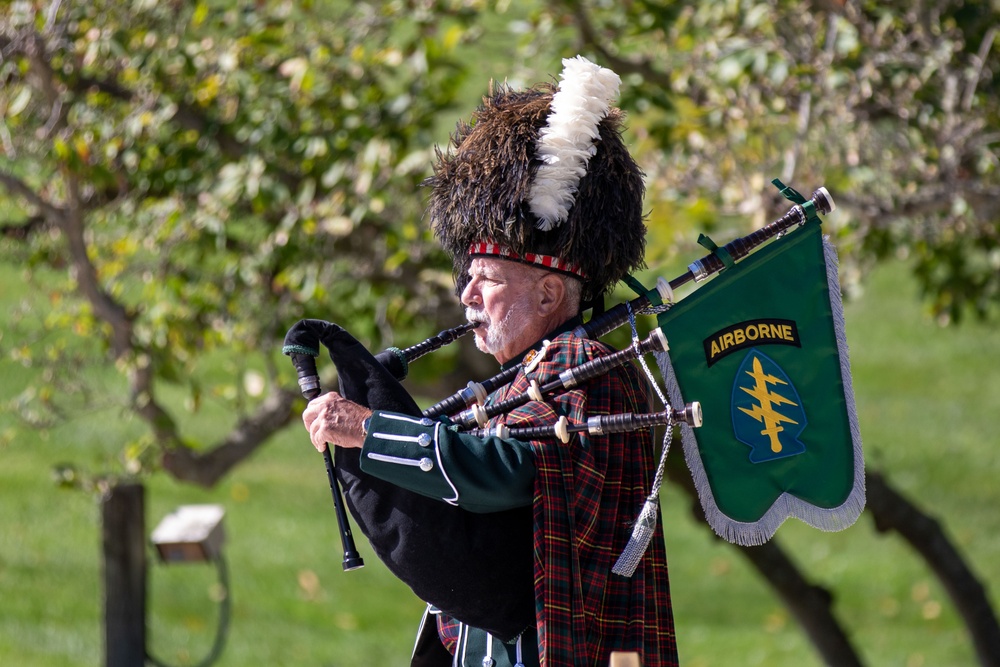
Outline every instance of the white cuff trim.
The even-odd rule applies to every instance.
[[[454,494],[452,498],[441,498],[445,502],[457,506],[460,493],[448,475],[441,456],[441,450],[439,444],[440,429],[443,427],[440,421],[435,428],[434,446],[438,465],[442,475],[446,482],[452,490]]]
[[[424,457],[420,459],[411,459],[403,457],[392,456],[373,452],[369,452],[366,456],[370,459],[383,462],[415,467],[419,467],[423,471],[428,472],[433,469],[434,465],[433,461],[429,457]]]
[[[380,411],[379,416],[385,419],[391,420],[402,421],[409,423],[425,426],[430,426],[436,423],[432,420],[424,417],[413,417],[392,413],[381,413]]]
[[[403,442],[419,442],[421,436],[414,436],[391,434],[376,432],[370,434],[370,436],[378,439]]]

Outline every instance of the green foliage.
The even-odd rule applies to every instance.
[[[441,48],[426,49],[431,40],[419,32],[398,43],[391,27],[397,17],[362,4],[330,18],[294,11],[289,4],[246,3],[218,9],[202,3],[192,5],[99,3],[64,4],[60,39],[46,44],[67,124],[50,142],[34,140],[50,110],[40,103],[8,116],[10,132],[25,144],[14,146],[25,180],[36,189],[68,168],[86,184],[91,249],[101,283],[137,317],[137,339],[157,355],[191,354],[206,345],[254,349],[307,308],[353,321],[372,306],[338,298],[338,283],[366,282],[387,293],[402,269],[392,255],[401,249],[418,261],[432,252],[424,236],[407,231],[420,214],[414,190],[427,169],[429,121],[441,105],[450,103],[454,81]],[[14,74],[28,65],[15,60],[7,63],[10,99],[39,96],[30,78]],[[35,259],[59,254],[61,240],[38,235]]]
[[[155,385],[135,386],[135,379],[148,364],[157,380],[187,385],[192,410],[206,393],[227,393],[231,380],[207,388],[202,373],[206,356],[225,349],[265,364],[268,387],[289,385],[284,362],[271,362],[288,326],[304,316],[343,322],[360,338],[377,345],[382,339],[414,338],[434,327],[423,320],[451,302],[444,255],[433,245],[421,223],[420,183],[430,173],[432,134],[438,111],[452,104],[465,75],[454,49],[464,38],[469,12],[451,7],[451,19],[436,21],[450,5],[427,9],[413,21],[407,4],[351,3],[343,7],[241,2],[242,3],[66,2],[50,18],[26,3],[7,5],[2,15],[0,108],[5,109],[0,172],[7,187],[2,257],[25,267],[24,280],[52,293],[46,317],[17,315],[11,335],[31,341],[40,329],[48,333],[37,345],[18,346],[37,366],[80,364],[82,351],[91,347],[88,362],[111,355],[133,380],[132,393],[154,395]],[[74,336],[104,341],[104,350],[92,347],[67,343]],[[123,315],[108,315],[97,303],[108,298]],[[53,370],[47,390],[59,394]],[[55,272],[73,267],[66,281]]]
[[[842,208],[827,223],[841,251],[846,287],[853,290],[872,263],[896,256],[916,257],[914,268],[928,301],[943,322],[960,320],[965,314],[995,315],[1000,286],[997,134],[991,130],[1000,123],[998,9],[989,3],[821,2],[811,3],[729,0],[688,4],[643,2],[625,4],[549,2],[536,17],[531,35],[559,53],[583,49],[624,76],[623,96],[649,177],[653,228],[684,223],[708,205],[710,219],[737,221],[739,231],[773,220],[783,204],[767,184],[774,176],[803,190],[825,184]]]

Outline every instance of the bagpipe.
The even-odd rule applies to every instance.
[[[740,544],[759,544],[768,539],[786,517],[795,516],[817,527],[833,531],[854,523],[864,504],[863,474],[834,252],[820,237],[818,213],[831,213],[836,206],[826,188],[817,189],[809,200],[775,180],[794,205],[783,217],[720,248],[704,236],[698,241],[712,251],[671,282],[660,279],[652,290],[630,281],[638,297],[615,306],[575,329],[574,335],[595,339],[629,323],[633,334],[632,346],[566,371],[543,387],[534,381],[527,393],[484,408],[485,397],[531,367],[532,353],[521,364],[481,382],[473,382],[442,401],[422,411],[402,385],[410,363],[471,331],[476,324],[460,325],[404,350],[392,348],[374,355],[341,327],[321,320],[301,320],[286,333],[283,350],[295,364],[303,394],[310,400],[321,392],[315,359],[324,345],[337,369],[340,394],[367,407],[432,420],[446,418],[450,426],[486,437],[569,440],[574,433],[602,434],[666,426],[663,455],[646,508],[635,522],[632,541],[613,571],[628,577],[645,549],[640,542],[652,535],[648,509],[655,506],[669,439],[676,425],[709,522],[720,536]],[[453,617],[507,641],[535,622],[531,507],[480,514],[408,491],[360,471],[360,449],[327,447],[325,458],[343,543],[345,571],[361,565],[343,507],[344,503],[380,560],[420,598]],[[580,425],[562,419],[550,426],[525,428],[485,427],[491,418],[585,383],[611,369],[652,353],[668,387],[669,399],[653,383],[665,407],[660,413],[593,416]],[[635,331],[635,315],[656,314],[657,326],[641,341]],[[700,282],[716,274],[720,276],[677,303],[673,291],[688,282]],[[823,279],[807,283],[802,274],[819,268]],[[744,262],[738,262],[771,239],[771,243]]]

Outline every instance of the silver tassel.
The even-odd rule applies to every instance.
[[[612,568],[614,574],[629,577],[633,575],[650,544],[655,532],[659,506],[658,498],[665,471],[665,467],[672,431],[672,424],[667,424],[660,460],[650,493],[633,525],[631,536],[623,551]]]
[[[658,497],[664,474],[666,461],[673,429],[672,418],[665,426],[665,432],[660,460],[650,493],[633,525],[631,536],[623,551],[612,568],[612,573],[626,577],[633,576],[655,533],[658,510]],[[669,406],[669,402],[660,389],[643,358],[639,355],[638,360],[651,384],[664,406]],[[638,345],[639,340],[635,325],[634,315],[629,304],[628,311],[632,333],[633,345]]]
[[[655,532],[658,506],[657,497],[652,495],[646,501],[633,526],[631,537],[612,569],[612,573],[629,578],[633,575],[653,538]]]

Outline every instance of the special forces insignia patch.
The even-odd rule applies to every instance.
[[[751,448],[749,459],[755,464],[805,453],[806,447],[798,439],[807,422],[802,403],[794,386],[784,371],[771,359],[753,347],[745,357],[737,371],[732,390],[732,420],[735,438]]]

